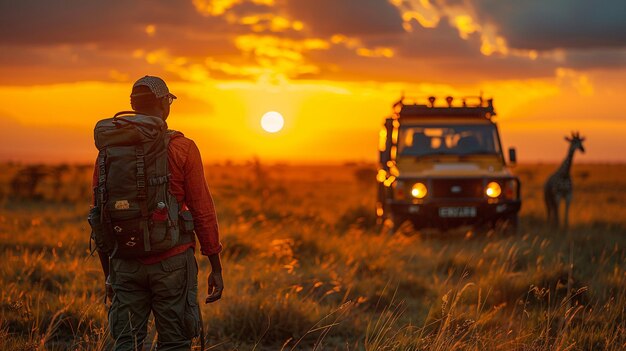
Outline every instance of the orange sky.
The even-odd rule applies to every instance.
[[[399,0],[241,0],[140,1],[87,2],[71,0],[62,8],[44,0],[1,3],[0,9],[0,95],[0,160],[31,162],[91,161],[95,155],[91,131],[96,121],[128,108],[131,83],[145,73],[164,77],[177,97],[168,124],[196,141],[206,161],[245,160],[257,155],[261,160],[297,162],[376,160],[378,129],[402,91],[408,96],[483,95],[494,98],[504,145],[517,147],[520,161],[559,161],[567,151],[563,136],[576,129],[587,137],[586,154],[577,156],[580,161],[626,161],[626,122],[621,102],[626,95],[626,26],[617,14],[625,7],[621,1],[609,1],[587,13],[587,2],[557,0],[547,5],[540,2]],[[270,109],[285,115],[285,128],[273,135],[261,130],[260,117]]]

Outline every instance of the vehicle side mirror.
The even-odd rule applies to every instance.
[[[513,148],[509,148],[509,161],[511,165],[515,165],[517,161],[516,153],[516,149],[512,147]]]

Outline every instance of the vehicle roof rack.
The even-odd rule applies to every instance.
[[[428,104],[419,103],[420,101],[415,99],[409,100],[402,96],[400,100],[393,105],[394,114],[394,118],[419,117],[427,117],[432,118],[443,117],[457,117],[461,118],[466,117],[481,117],[489,119],[496,115],[493,105],[493,99],[485,99],[481,96],[470,96],[462,97],[460,105],[454,103],[454,98],[450,96],[445,97],[446,106],[435,105],[437,98],[433,96],[427,97]]]

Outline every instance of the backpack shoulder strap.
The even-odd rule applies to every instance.
[[[162,176],[155,177],[148,179],[148,181],[150,186],[155,186],[169,182],[170,175],[169,171],[168,162],[168,147],[170,139],[169,129],[166,133],[163,133],[163,139],[164,147],[166,151],[165,153],[165,157],[158,157],[155,159],[156,165],[156,171]]]
[[[144,242],[144,247],[146,251],[150,251],[150,241],[148,223],[149,214],[147,200],[145,158],[144,147],[142,143],[135,145],[136,167],[136,176],[137,198],[141,213],[141,226],[143,230]]]
[[[106,186],[105,188],[106,180],[106,155],[105,151],[101,149],[98,154],[97,159],[98,179],[96,199],[96,207],[102,208],[106,201]]]
[[[117,113],[113,116],[114,119],[117,118],[122,115],[136,115],[140,114],[139,112],[135,111],[121,111]]]

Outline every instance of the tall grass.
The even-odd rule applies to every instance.
[[[202,306],[207,340],[213,350],[626,350],[626,181],[622,179],[626,165],[575,165],[573,171],[575,190],[569,237],[543,225],[541,182],[554,166],[524,165],[517,168],[522,177],[524,199],[520,234],[451,232],[446,235],[417,233],[406,227],[407,235],[385,235],[376,226],[373,214],[375,187],[367,182],[368,165],[325,166],[270,166],[255,160],[246,165],[207,165],[207,178],[217,205],[223,244],[225,294],[220,302]],[[38,184],[33,200],[11,192],[11,178],[23,166],[6,164],[0,182],[0,350],[108,350],[110,346],[103,295],[103,277],[97,259],[88,257],[88,230],[85,217],[89,203],[90,167],[65,167],[61,190],[49,189],[51,182]],[[206,290],[207,259],[199,258],[201,292]],[[155,340],[155,330],[151,327],[148,340]],[[570,242],[573,265],[570,270]]]

